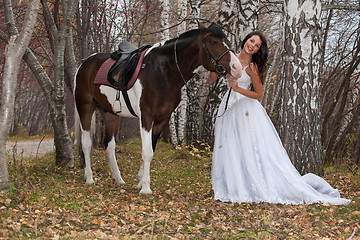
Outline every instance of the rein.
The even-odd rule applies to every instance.
[[[203,37],[202,38],[202,44],[203,48],[206,52],[210,58],[211,63],[215,65],[216,71],[218,75],[216,81],[214,88],[210,91],[212,92],[215,90],[221,77],[226,75],[227,73],[226,68],[225,70],[224,66],[218,64],[219,61],[229,52],[230,52],[230,49],[228,49],[221,54],[217,59],[212,55],[206,46],[205,42],[204,41],[207,36],[211,34],[212,33],[208,33]],[[177,52],[177,45],[179,38],[177,38],[174,45],[174,52],[175,62],[176,66],[185,85],[185,87],[187,83],[182,73],[178,63]]]
[[[216,59],[210,52],[206,46],[205,42],[204,41],[207,36],[212,33],[209,33],[202,37],[202,44],[203,48],[210,57],[211,61],[215,66],[216,70],[216,72],[218,75],[214,86],[209,93],[209,94],[213,93],[218,86],[221,77],[226,75],[227,73],[226,69],[221,65],[217,64],[229,51],[230,53],[230,49],[228,49],[224,52]],[[187,87],[187,83],[182,73],[178,63],[177,52],[177,45],[179,38],[177,38],[174,45],[174,51],[175,63],[179,73],[183,81],[185,86]],[[231,88],[228,94],[224,113],[217,117],[221,117],[226,111],[231,91]],[[220,66],[221,68],[218,67]]]
[[[177,47],[176,49],[177,43],[179,38],[177,38],[175,44],[174,43],[174,48],[175,62],[178,70],[183,81],[185,85],[185,87],[187,83],[182,73],[178,63],[177,54]]]

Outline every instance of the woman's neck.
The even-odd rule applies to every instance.
[[[244,51],[241,51],[238,56],[239,59],[241,63],[245,66],[247,66],[252,60],[252,55],[248,54]]]

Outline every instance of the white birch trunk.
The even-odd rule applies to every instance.
[[[220,2],[219,17],[219,25],[226,29],[227,38],[230,40],[232,49],[240,51],[241,42],[246,35],[257,29],[257,10],[259,2],[249,0],[245,2],[238,0],[225,0]],[[204,115],[204,121],[203,138],[209,145],[213,146],[214,136],[214,125],[216,120],[217,110],[222,98],[228,89],[228,85],[226,79],[221,78],[217,88],[213,92],[209,92],[208,98],[206,99]],[[246,22],[245,19],[252,19]],[[214,87],[210,86],[210,90]],[[240,9],[244,9],[241,12]]]
[[[259,7],[259,0],[237,0],[237,6],[238,14],[235,15],[238,16],[236,27],[234,30],[235,34],[238,38],[236,42],[240,44],[240,47],[241,43],[246,36],[247,35],[251,32],[257,30],[258,26],[258,16],[257,12]]]
[[[320,71],[319,67],[320,53],[320,28],[319,24],[320,20],[321,4],[321,0],[284,0],[284,12],[285,16],[284,25],[284,37],[283,62],[281,82],[282,96],[281,95],[282,104],[279,116],[279,131],[285,147],[293,163],[300,173],[313,172],[319,174],[323,172],[321,142],[320,95]]]
[[[20,34],[17,31],[12,10],[11,1],[7,0],[4,0],[4,4],[6,13],[6,20],[8,24],[8,32],[12,35],[5,52],[5,61],[2,85],[1,105],[0,114],[0,189],[8,189],[9,185],[9,179],[6,154],[6,142],[11,125],[13,117],[16,84],[21,60],[30,41],[31,37],[37,17],[40,0],[30,0],[28,3],[26,14]]]
[[[186,140],[188,144],[200,138],[199,114],[200,106],[200,100],[198,95],[197,97],[198,89],[198,85],[197,81],[199,81],[199,76],[197,73],[193,78],[188,81],[186,85],[187,102],[186,109]],[[190,12],[189,16],[190,20],[188,27],[189,30],[198,28],[198,22],[200,15],[202,1],[198,0],[189,0],[190,6]]]
[[[170,127],[170,132],[172,144],[175,147],[181,146],[184,142],[186,129],[186,120],[187,116],[186,112],[187,104],[187,100],[186,85],[181,90],[181,100],[178,106],[172,114],[169,125]],[[186,31],[186,22],[182,19],[186,17],[187,11],[187,0],[181,0],[177,2],[177,12],[179,17],[178,22],[182,22],[177,26],[177,36]]]
[[[170,39],[169,21],[170,7],[170,0],[162,0],[159,2],[162,7],[162,9],[160,19],[160,29],[162,30],[160,35],[160,39],[161,41],[165,41]],[[176,114],[177,110],[176,108],[174,112],[173,112],[169,121],[169,130],[170,134],[171,142],[174,147],[177,147],[179,144],[177,130],[176,125],[177,127],[177,119]]]
[[[184,86],[181,90],[181,100],[178,107],[177,108],[178,121],[177,126],[178,139],[179,145],[183,145],[185,140],[186,126],[187,113],[186,112],[188,99],[187,96],[186,86]],[[180,17],[179,21],[184,21],[177,27],[178,34],[180,34],[186,31],[186,22],[181,18],[186,18],[187,12],[187,1],[185,0],[179,0],[181,1],[177,1],[178,7],[178,16]]]

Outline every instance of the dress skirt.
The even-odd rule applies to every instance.
[[[311,173],[301,176],[291,162],[286,151],[283,146],[276,130],[261,103],[257,100],[242,96],[237,93],[231,92],[238,95],[235,99],[230,100],[230,106],[225,110],[225,101],[222,102],[219,108],[215,126],[215,138],[212,167],[212,181],[215,199],[226,202],[262,202],[288,204],[301,204],[305,203],[309,204],[318,202],[337,205],[342,204],[347,204],[351,200],[341,198],[338,190],[334,189],[322,178]]]

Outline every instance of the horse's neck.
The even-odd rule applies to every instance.
[[[186,39],[182,39],[177,42],[174,43],[174,53],[176,52],[175,64],[177,64],[177,69],[179,73],[179,75],[182,75],[182,81],[187,81],[192,78],[193,74],[194,76],[194,72],[200,65],[201,67],[201,59],[198,53],[199,53],[198,45],[195,40],[193,36],[192,38]]]

